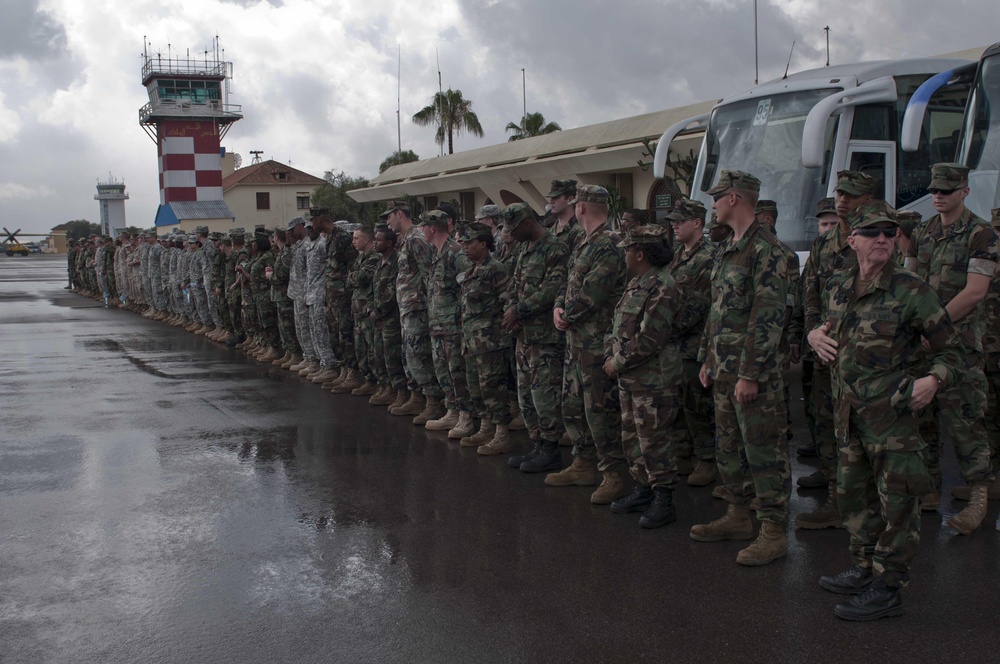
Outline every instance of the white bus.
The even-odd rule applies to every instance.
[[[971,191],[965,202],[973,212],[986,220],[990,220],[991,210],[1000,206],[1000,42],[985,50],[979,62],[961,133],[959,137],[956,161],[970,167],[969,180]]]
[[[714,185],[722,169],[749,171],[762,181],[761,197],[778,202],[778,236],[795,251],[807,252],[817,232],[813,216],[819,199],[833,195],[837,172],[844,169],[866,171],[881,179],[884,198],[895,208],[915,208],[926,216],[932,208],[926,189],[932,163],[953,160],[953,132],[960,129],[971,82],[945,86],[933,95],[927,111],[933,116],[936,134],[923,135],[919,151],[903,152],[899,143],[904,112],[913,93],[930,78],[939,75],[950,81],[956,69],[975,65],[973,61],[951,58],[922,58],[826,67],[800,72],[721,100],[710,113],[680,122],[669,128],[659,140],[654,159],[654,176],[663,177],[669,144],[676,136],[705,131],[693,179],[692,196],[711,206],[711,198],[704,192]]]

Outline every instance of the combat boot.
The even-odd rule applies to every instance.
[[[725,515],[707,524],[699,524],[692,526],[689,534],[692,540],[706,542],[713,542],[727,540],[748,540],[753,538],[753,524],[751,518],[750,511],[747,507],[733,504],[729,504]]]
[[[480,428],[477,433],[464,437],[460,441],[461,447],[477,447],[489,443],[495,435],[496,427],[494,423],[484,418],[481,422]]]
[[[278,358],[271,363],[275,366],[281,367],[291,356],[290,352],[286,351]]]
[[[769,521],[763,521],[756,542],[737,553],[736,563],[748,566],[761,566],[787,555],[787,541],[782,524]]]
[[[979,526],[985,517],[987,509],[988,491],[988,485],[973,485],[970,491],[969,503],[962,511],[948,518],[945,522],[963,535],[971,535]]]
[[[605,471],[603,474],[602,484],[590,495],[590,503],[597,505],[611,504],[615,500],[621,497],[625,494],[625,487],[621,471]]]
[[[693,472],[688,476],[687,483],[689,486],[702,487],[709,485],[715,481],[717,470],[717,465],[715,461],[702,459],[698,463]]]
[[[542,440],[541,447],[537,455],[522,463],[519,468],[522,472],[531,473],[545,472],[559,470],[562,465],[562,461],[558,442]]]
[[[610,509],[613,513],[622,514],[637,512],[645,512],[653,502],[654,498],[654,491],[648,486],[637,484],[630,493],[611,502]]]
[[[822,588],[835,593],[852,595],[861,594],[874,580],[874,574],[870,568],[862,568],[855,564],[850,569],[835,575],[824,575],[820,577],[819,584]]]
[[[640,518],[639,523],[640,527],[648,529],[656,528],[664,526],[672,522],[676,521],[676,510],[673,503],[672,496],[672,491],[667,487],[655,487],[653,490],[654,498],[652,503],[649,508]]]
[[[362,385],[352,390],[350,394],[353,396],[358,396],[369,397],[375,395],[379,389],[376,383],[368,381],[365,381]]]
[[[512,418],[508,426],[508,431],[521,431],[526,429],[526,426],[518,405],[515,402],[510,405],[510,413]]]
[[[370,398],[368,404],[375,406],[387,406],[393,403],[396,398],[396,392],[397,391],[386,385],[381,391],[381,394],[377,393]]]
[[[888,588],[880,578],[876,577],[864,592],[848,601],[837,605],[834,610],[835,615],[842,619],[852,621],[869,621],[887,617],[895,617],[903,614],[899,588]]]
[[[837,501],[837,491],[836,482],[831,482],[828,487],[828,496],[826,501],[813,512],[798,514],[795,519],[795,527],[806,529],[844,528]]]
[[[725,499],[725,492],[724,494],[725,489],[724,485],[718,485],[712,489],[712,497],[716,499]]]
[[[299,361],[289,366],[287,370],[297,373],[303,369],[309,364],[309,360],[304,358],[299,358]]]
[[[319,364],[316,360],[310,360],[296,373],[301,377],[305,377],[312,373],[314,373],[321,368]]]
[[[303,361],[301,357],[293,354],[291,354],[286,361],[281,364],[281,369],[291,370],[297,364]]]
[[[194,333],[200,336],[205,336],[213,329],[208,326],[203,324],[194,330]]]
[[[348,375],[348,369],[346,365],[342,365],[336,369],[336,374],[333,378],[329,380],[329,386],[324,386],[324,389],[328,389],[332,390],[333,388],[338,386],[346,380]]]
[[[436,420],[441,418],[445,415],[446,411],[443,401],[440,397],[430,396],[426,398],[425,405],[422,411],[416,415],[412,421],[413,425],[424,426],[428,422],[432,420]]]
[[[570,466],[563,469],[558,472],[547,475],[544,480],[546,485],[555,487],[572,486],[593,486],[596,482],[597,463],[595,459],[582,459],[576,456]]]
[[[497,424],[495,427],[495,432],[491,441],[478,447],[477,452],[478,455],[487,456],[497,455],[509,452],[512,448],[508,433],[509,429],[507,424]]]
[[[537,456],[542,451],[542,444],[540,440],[536,439],[532,439],[531,442],[533,446],[531,450],[527,453],[522,455],[514,455],[508,459],[508,466],[515,469],[520,469],[521,464]]]
[[[810,474],[798,477],[796,481],[797,485],[802,488],[819,488],[827,485],[828,481],[823,471],[818,470]]]
[[[951,487],[951,493],[954,498],[960,500],[969,500],[971,493],[971,488],[967,485]],[[988,488],[987,497],[990,501],[1000,500],[1000,475]]]
[[[920,510],[923,512],[936,512],[940,506],[940,493],[937,491],[933,491],[920,498]]]
[[[354,390],[362,386],[364,382],[357,370],[353,368],[348,368],[344,379],[335,385],[330,391],[335,394],[349,394]]]
[[[323,368],[323,369],[308,376],[307,377],[309,381],[322,385],[327,382],[333,380],[337,375],[337,370],[334,368]]]
[[[271,347],[266,350],[258,359],[262,362],[268,363],[272,363],[276,360],[283,357],[280,352],[277,348]]]
[[[447,431],[453,428],[457,425],[459,418],[459,410],[450,408],[442,418],[427,421],[424,428],[431,431]]]
[[[469,411],[460,411],[458,420],[454,427],[448,431],[447,435],[449,439],[459,439],[471,435],[475,430],[475,426],[472,415]]]
[[[424,396],[419,391],[412,391],[406,403],[396,408],[389,409],[390,414],[397,416],[413,416],[421,414],[426,404]]]
[[[688,476],[692,474],[694,470],[694,462],[691,456],[676,457],[676,466],[678,475],[683,476]]]

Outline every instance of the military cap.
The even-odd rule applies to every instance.
[[[328,215],[330,212],[329,208],[320,206],[314,206],[309,208],[309,213],[310,217],[316,217],[321,216]]]
[[[900,226],[893,216],[877,210],[873,210],[863,214],[852,214],[850,220],[852,230],[856,230],[873,227],[891,225],[896,227]]]
[[[301,216],[292,219],[288,222],[287,226],[287,230],[292,230],[296,226],[300,224],[305,224],[307,223],[305,218]]]
[[[565,179],[563,180],[552,180],[550,190],[546,195],[547,198],[552,198],[564,195],[573,195],[577,190],[577,181],[572,179]]]
[[[392,213],[397,210],[401,210],[410,213],[410,206],[405,201],[399,200],[393,200],[388,202],[385,210],[380,214],[380,218],[387,218]]]
[[[817,204],[816,216],[818,217],[827,214],[837,214],[835,203],[835,199],[831,197],[827,197],[820,200]]]
[[[529,205],[525,203],[516,203],[507,207],[503,216],[504,221],[503,224],[505,232],[511,232],[516,229],[519,224],[526,219],[536,219],[535,213]]]
[[[1000,224],[1000,208],[995,208],[991,210],[991,224]]]
[[[502,215],[501,209],[496,205],[490,204],[482,206],[475,218],[477,221],[482,219],[493,218],[500,218]]]
[[[927,189],[943,189],[945,190],[956,189],[966,186],[968,182],[968,178],[969,168],[957,163],[939,163],[931,166],[931,181]]]
[[[199,226],[194,229],[195,234],[208,234],[209,230],[207,226]]]
[[[704,222],[706,217],[707,211],[703,204],[698,201],[682,198],[677,202],[672,210],[665,218],[669,221],[682,221],[693,218],[699,218]]]
[[[777,216],[777,205],[776,201],[768,199],[759,199],[755,208],[755,214],[770,213]]]
[[[487,241],[492,237],[492,232],[489,227],[482,223],[475,222],[464,226],[458,237],[459,242],[468,242],[476,240]]]
[[[869,194],[874,194],[878,186],[879,180],[872,176],[858,171],[846,170],[842,170],[837,173],[837,182],[835,187],[835,191],[842,191],[854,196],[859,196]]]
[[[760,179],[747,172],[735,170],[722,170],[717,184],[706,192],[710,195],[714,195],[733,188],[755,192],[760,192]]]
[[[307,219],[304,225],[306,229],[307,228],[313,228],[313,224],[312,220]]]
[[[585,184],[577,186],[575,196],[570,202],[574,204],[577,203],[591,203],[608,204],[609,196],[609,192],[605,188],[598,185]]]
[[[187,236],[187,241],[193,243],[198,241],[198,236],[195,234],[191,234]]]
[[[449,221],[447,213],[441,210],[432,210],[424,213],[420,218],[416,225],[419,226],[429,226],[440,229],[447,229]]]
[[[215,231],[217,232],[213,232],[209,233],[209,238],[215,241],[221,240],[223,238],[223,234],[220,232]]]
[[[717,213],[713,209],[710,219],[706,223],[704,227],[706,231],[713,229],[719,226]]]
[[[619,244],[620,247],[627,247],[638,244],[653,244],[666,243],[669,238],[669,234],[666,228],[658,225],[651,225],[636,226],[628,231],[623,239]]]
[[[237,227],[229,229],[229,236],[241,235],[239,236],[245,235],[245,229],[241,227]]]
[[[901,230],[902,234],[908,238],[910,237],[914,229],[920,224],[922,219],[920,214],[914,210],[900,210],[895,213],[894,217]]]

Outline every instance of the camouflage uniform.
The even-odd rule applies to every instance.
[[[406,389],[407,381],[403,366],[402,334],[396,290],[398,263],[398,254],[394,251],[387,256],[380,257],[373,278],[373,296],[371,309],[374,326],[374,368],[380,384],[398,390]]]
[[[149,256],[150,245],[146,241],[147,234],[143,239],[143,243],[139,248],[138,256],[139,264],[139,274],[140,280],[139,284],[140,300],[142,304],[151,304],[151,297],[148,256]]]
[[[270,348],[278,348],[282,345],[278,328],[276,303],[272,298],[273,288],[265,273],[268,267],[274,268],[274,254],[272,250],[262,252],[256,256],[251,268],[253,295],[258,324],[263,345]]]
[[[358,254],[348,275],[347,287],[351,294],[351,313],[354,327],[353,332],[356,361],[360,372],[365,381],[373,384],[379,381],[374,367],[375,361],[375,327],[369,315],[372,309],[373,283],[375,273],[382,256],[369,248],[368,252]]]
[[[306,247],[306,277],[304,285],[304,298],[309,328],[309,335],[314,350],[322,367],[333,368],[337,363],[331,346],[329,324],[327,320],[325,310],[327,238],[321,234]]]
[[[510,336],[502,330],[503,307],[502,296],[508,285],[508,272],[502,263],[490,256],[481,264],[471,266],[463,275],[461,290],[462,340],[472,411],[494,424],[506,425],[511,421],[508,372],[510,349]]]
[[[239,274],[236,270],[236,266],[244,264],[249,260],[245,246],[235,247],[236,239],[243,240],[243,232],[237,233],[235,228],[231,234],[234,239],[234,246],[230,253],[226,274],[226,291],[228,295],[229,307],[234,332],[237,337],[245,337],[248,332],[244,327],[242,313],[242,290],[237,284]]]
[[[308,309],[305,305],[305,285],[307,274],[306,256],[313,241],[306,237],[292,245],[292,258],[289,270],[288,295],[293,302],[295,336],[301,349],[302,354],[305,359],[311,361],[317,361],[318,357],[312,342],[310,330]]]
[[[213,320],[209,311],[205,279],[205,255],[199,247],[190,252],[189,265],[189,277],[191,297],[199,321],[204,325],[209,326],[213,324]],[[197,239],[192,236],[192,243]]]
[[[212,238],[207,237],[202,240],[202,262],[203,272],[202,279],[209,318],[207,324],[217,327],[221,327],[221,318],[219,312],[214,290],[215,284],[214,278],[217,272],[216,261],[219,252]]]
[[[357,252],[352,243],[352,235],[335,225],[326,241],[326,315],[330,331],[330,340],[337,363],[343,363],[352,368],[357,368],[356,353],[354,347],[353,321],[351,315],[351,294],[347,286],[347,278],[350,267],[357,256]]]
[[[67,267],[69,284],[71,288],[75,288],[78,283],[78,278],[76,272],[76,258],[78,251],[75,244],[70,244],[67,253]]]
[[[404,367],[412,390],[421,391],[425,397],[441,397],[443,393],[435,379],[430,339],[426,292],[426,285],[429,275],[433,250],[418,228],[411,226],[408,230],[398,235],[397,248],[398,257],[396,291],[403,337]]]
[[[984,370],[987,386],[986,425],[991,454],[991,467],[995,474],[1000,465],[1000,271],[994,273],[983,307],[984,328],[985,332],[982,338],[984,354]],[[1000,208],[992,210],[991,225],[996,233],[1000,233]]]
[[[449,236],[444,244],[432,255],[427,284],[427,308],[433,364],[438,383],[444,394],[445,409],[467,412],[471,411],[469,386],[466,376],[466,364],[462,354],[462,336],[460,299],[461,289],[459,277],[469,270],[470,265],[461,246]]]

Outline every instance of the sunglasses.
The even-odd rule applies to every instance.
[[[887,228],[868,228],[858,229],[853,232],[853,235],[871,238],[875,238],[881,235],[887,238],[894,238],[897,234],[897,228],[893,227]]]
[[[730,190],[731,191],[726,191],[717,193],[712,195],[713,201],[717,202],[731,195],[735,195],[737,199],[742,199],[742,196]]]
[[[932,195],[950,196],[964,187],[957,188],[948,189],[928,188],[928,192]]]

